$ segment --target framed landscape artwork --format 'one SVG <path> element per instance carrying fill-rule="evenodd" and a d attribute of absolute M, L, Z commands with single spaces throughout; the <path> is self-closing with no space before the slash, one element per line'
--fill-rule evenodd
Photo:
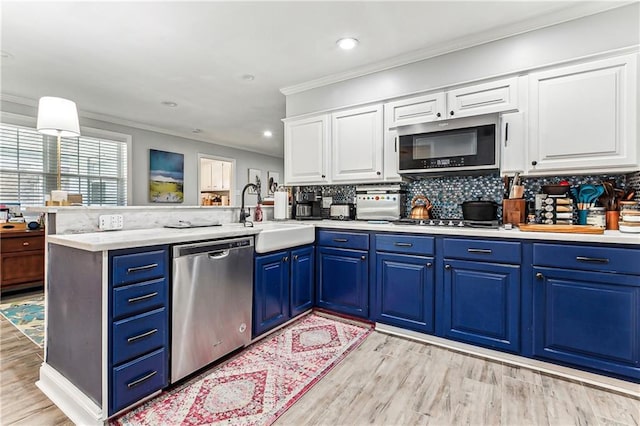
<path fill-rule="evenodd" d="M 182 203 L 184 200 L 183 188 L 184 176 L 184 155 L 182 154 L 150 149 L 150 153 L 149 198 L 150 202 L 159 203 Z"/>

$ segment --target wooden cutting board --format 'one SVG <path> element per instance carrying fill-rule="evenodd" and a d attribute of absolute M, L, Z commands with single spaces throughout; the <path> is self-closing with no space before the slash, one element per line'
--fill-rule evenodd
<path fill-rule="evenodd" d="M 544 232 L 567 233 L 575 233 L 598 234 L 603 234 L 605 229 L 590 225 L 557 225 L 551 224 L 547 225 L 541 224 L 518 224 L 519 230 L 527 232 Z"/>

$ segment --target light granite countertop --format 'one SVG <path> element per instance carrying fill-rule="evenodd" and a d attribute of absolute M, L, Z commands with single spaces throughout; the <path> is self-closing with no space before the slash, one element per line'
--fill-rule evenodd
<path fill-rule="evenodd" d="M 566 242 L 582 242 L 587 243 L 640 245 L 640 234 L 622 233 L 618 231 L 607 231 L 603 234 L 582 234 L 531 232 L 524 232 L 517 229 L 507 230 L 503 228 L 493 229 L 435 227 L 409 225 L 398 225 L 390 223 L 372 223 L 360 221 L 343 221 L 324 220 L 320 221 L 307 221 L 263 222 L 267 224 L 298 224 L 313 225 L 319 228 L 342 230 L 394 232 L 435 235 L 444 235 L 468 237 L 481 237 L 503 239 L 536 240 Z M 47 242 L 90 251 L 98 251 L 205 240 L 251 235 L 261 232 L 261 227 L 244 227 L 237 223 L 229 223 L 221 226 L 185 229 L 154 228 L 150 229 L 98 232 L 80 234 L 54 235 L 47 236 Z"/>

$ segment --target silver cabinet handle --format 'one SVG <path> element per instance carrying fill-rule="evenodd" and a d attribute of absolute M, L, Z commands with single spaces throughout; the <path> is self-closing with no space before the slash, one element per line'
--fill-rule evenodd
<path fill-rule="evenodd" d="M 544 275 L 542 273 L 538 272 L 537 274 L 536 272 L 536 278 L 540 280 L 544 279 Z"/>
<path fill-rule="evenodd" d="M 28 246 L 31 244 L 28 242 L 23 242 L 22 245 L 24 246 Z"/>
<path fill-rule="evenodd" d="M 157 371 L 154 371 L 141 378 L 127 384 L 128 389 L 129 388 L 132 388 L 138 385 L 151 378 L 157 374 Z"/>
<path fill-rule="evenodd" d="M 433 265 L 431 264 L 433 263 L 429 262 L 426 264 L 427 268 L 429 268 Z"/>
<path fill-rule="evenodd" d="M 294 255 L 293 258 L 293 260 L 298 260 L 298 255 Z"/>
<path fill-rule="evenodd" d="M 333 241 L 336 242 L 348 242 L 348 239 L 342 238 L 334 238 Z"/>
<path fill-rule="evenodd" d="M 131 343 L 135 341 L 152 335 L 158 332 L 158 329 L 154 329 L 133 337 L 128 338 L 126 342 Z"/>
<path fill-rule="evenodd" d="M 128 303 L 133 303 L 151 298 L 159 294 L 157 293 L 159 292 L 154 292 L 145 295 L 131 298 L 128 299 Z"/>
<path fill-rule="evenodd" d="M 591 263 L 595 263 L 608 264 L 610 259 L 606 258 L 595 258 L 580 256 L 576 256 L 576 261 L 586 262 Z"/>
<path fill-rule="evenodd" d="M 362 255 L 361 258 L 361 260 L 364 260 L 362 261 L 366 260 L 366 256 L 364 255 Z"/>
<path fill-rule="evenodd" d="M 466 250 L 470 253 L 485 254 L 491 254 L 493 250 L 489 249 L 484 249 L 470 248 Z"/>
<path fill-rule="evenodd" d="M 286 256 L 282 258 L 283 263 L 284 262 L 288 262 L 289 258 L 290 257 Z"/>
<path fill-rule="evenodd" d="M 138 272 L 151 269 L 158 267 L 158 264 L 156 263 L 152 263 L 154 264 L 144 265 L 145 266 L 127 268 L 127 273 L 131 273 Z"/>
<path fill-rule="evenodd" d="M 230 253 L 229 250 L 221 250 L 223 251 L 212 252 L 208 254 L 208 257 L 213 260 L 218 260 L 223 259 L 229 256 Z"/>
<path fill-rule="evenodd" d="M 413 244 L 411 243 L 409 243 L 395 242 L 394 245 L 400 247 L 413 247 Z"/>
<path fill-rule="evenodd" d="M 451 265 L 447 264 L 443 267 L 447 270 L 450 270 L 451 269 Z"/>

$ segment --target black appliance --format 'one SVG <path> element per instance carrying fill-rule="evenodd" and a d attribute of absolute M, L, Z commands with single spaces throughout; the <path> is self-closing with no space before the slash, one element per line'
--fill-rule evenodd
<path fill-rule="evenodd" d="M 398 153 L 399 159 L 399 172 L 403 174 L 445 173 L 468 171 L 491 171 L 499 168 L 499 142 L 496 136 L 497 128 L 497 116 L 493 115 L 481 116 L 439 121 L 403 127 L 398 127 L 399 141 Z"/>
<path fill-rule="evenodd" d="M 321 191 L 302 191 L 297 188 L 294 192 L 292 207 L 292 215 L 295 220 L 322 220 L 322 196 Z"/>

